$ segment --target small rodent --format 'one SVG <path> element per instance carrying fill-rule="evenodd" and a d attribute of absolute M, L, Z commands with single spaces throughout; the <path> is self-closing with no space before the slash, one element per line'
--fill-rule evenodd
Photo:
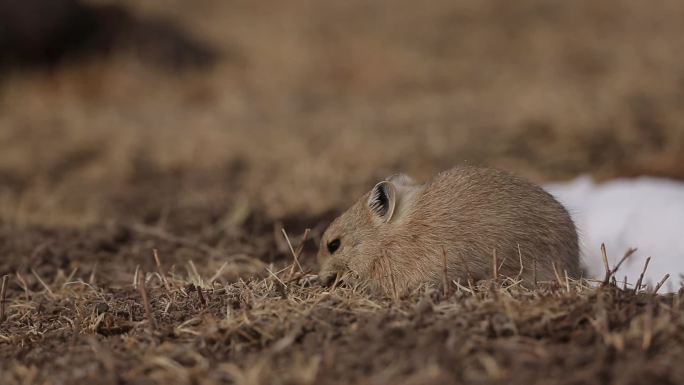
<path fill-rule="evenodd" d="M 577 230 L 568 212 L 556 199 L 537 185 L 503 171 L 493 169 L 467 166 L 458 166 L 438 174 L 424 185 L 401 173 L 377 184 L 348 210 L 332 222 L 322 236 L 318 256 L 321 267 L 319 275 L 320 282 L 329 286 L 339 275 L 367 283 L 372 290 L 379 290 L 387 294 L 397 291 L 403 293 L 424 283 L 440 284 L 444 275 L 444 253 L 446 253 L 448 279 L 465 282 L 470 278 L 477 280 L 492 278 L 495 252 L 500 276 L 519 277 L 526 282 L 556 280 L 556 272 L 562 277 L 578 278 L 581 274 Z"/>

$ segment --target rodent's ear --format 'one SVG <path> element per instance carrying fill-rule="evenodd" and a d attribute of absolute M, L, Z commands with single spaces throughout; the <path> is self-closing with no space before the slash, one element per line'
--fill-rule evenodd
<path fill-rule="evenodd" d="M 375 185 L 375 186 L 371 191 L 368 202 L 368 205 L 372 213 L 376 215 L 381 219 L 383 223 L 388 223 L 391 219 L 395 209 L 396 203 L 396 188 L 391 182 L 383 181 Z"/>
<path fill-rule="evenodd" d="M 396 186 L 414 186 L 419 184 L 414 179 L 407 175 L 402 173 L 398 173 L 392 175 L 387 178 L 386 177 L 386 181 L 390 182 Z"/>

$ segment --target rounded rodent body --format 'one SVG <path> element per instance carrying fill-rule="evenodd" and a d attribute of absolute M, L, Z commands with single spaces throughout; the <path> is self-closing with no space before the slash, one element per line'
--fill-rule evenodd
<path fill-rule="evenodd" d="M 373 288 L 389 293 L 396 289 L 402 292 L 425 283 L 439 283 L 443 278 L 443 253 L 446 253 L 448 278 L 464 282 L 470 277 L 476 280 L 492 277 L 493 254 L 496 253 L 499 274 L 511 277 L 520 276 L 525 282 L 555 280 L 554 267 L 561 277 L 567 272 L 569 277 L 575 278 L 581 275 L 577 231 L 566 209 L 547 192 L 528 181 L 499 170 L 466 166 L 459 166 L 438 174 L 429 182 L 421 184 L 404 175 L 395 175 L 379 183 L 348 210 L 332 222 L 322 237 L 318 255 L 321 266 L 319 277 L 323 283 L 329 283 L 340 273 L 368 283 Z"/>

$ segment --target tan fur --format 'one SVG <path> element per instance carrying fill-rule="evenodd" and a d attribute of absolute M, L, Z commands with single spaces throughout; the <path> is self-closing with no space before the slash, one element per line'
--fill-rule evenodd
<path fill-rule="evenodd" d="M 569 277 L 575 278 L 580 275 L 578 239 L 575 227 L 566 209 L 543 189 L 529 182 L 505 172 L 493 169 L 459 166 L 441 173 L 425 184 L 420 184 L 405 175 L 398 175 L 388 178 L 386 188 L 393 189 L 394 209 L 388 222 L 369 207 L 375 197 L 374 190 L 366 194 L 347 211 L 333 221 L 322 237 L 318 256 L 321 268 L 319 275 L 322 282 L 330 282 L 339 273 L 348 275 L 386 293 L 393 293 L 393 281 L 397 291 L 404 292 L 423 283 L 440 283 L 443 276 L 443 250 L 446 251 L 449 280 L 468 280 L 467 269 L 475 280 L 492 278 L 492 254 L 496 252 L 500 275 L 514 277 L 519 275 L 521 254 L 523 269 L 521 278 L 530 284 L 535 274 L 539 281 L 555 280 L 554 266 L 562 277 L 566 270 Z M 330 255 L 327 244 L 337 238 L 341 239 L 339 249 Z"/>

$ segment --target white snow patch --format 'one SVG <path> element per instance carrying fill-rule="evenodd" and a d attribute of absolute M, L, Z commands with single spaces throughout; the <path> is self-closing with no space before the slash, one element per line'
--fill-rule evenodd
<path fill-rule="evenodd" d="M 620 179 L 598 184 L 586 175 L 569 182 L 547 184 L 543 187 L 565 205 L 576 223 L 580 237 L 583 261 L 592 278 L 602 278 L 604 274 L 603 261 L 600 250 L 601 243 L 605 243 L 611 268 L 615 265 L 629 248 L 638 248 L 637 252 L 624 263 L 616 274 L 619 282 L 627 275 L 628 282 L 634 284 L 640 275 L 647 257 L 652 257 L 643 282 L 657 283 L 667 272 L 671 275 L 663 291 L 673 291 L 678 290 L 684 276 L 684 183 L 660 178 L 644 177 L 633 179 Z"/>

